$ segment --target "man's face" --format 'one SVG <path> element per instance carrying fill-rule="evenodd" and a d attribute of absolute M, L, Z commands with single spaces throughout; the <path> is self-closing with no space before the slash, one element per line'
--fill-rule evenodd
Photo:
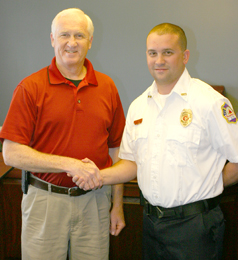
<path fill-rule="evenodd" d="M 184 71 L 185 65 L 188 61 L 189 55 L 189 50 L 182 51 L 181 47 L 179 43 L 179 36 L 175 34 L 169 34 L 159 35 L 155 33 L 151 33 L 147 38 L 147 64 L 150 72 L 154 79 L 157 84 L 158 90 L 161 94 L 168 94 L 172 89 Z"/>
<path fill-rule="evenodd" d="M 54 36 L 51 32 L 51 43 L 54 49 L 56 58 L 56 63 L 59 69 L 69 69 L 75 67 L 82 66 L 84 62 L 87 52 L 91 48 L 92 40 L 92 36 L 89 40 L 89 34 L 87 28 L 87 21 L 84 16 L 74 15 L 76 14 L 71 14 L 59 18 L 56 24 L 56 28 Z"/>

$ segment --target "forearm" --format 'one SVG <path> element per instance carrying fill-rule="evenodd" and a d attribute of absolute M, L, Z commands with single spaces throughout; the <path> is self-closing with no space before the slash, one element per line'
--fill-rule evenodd
<path fill-rule="evenodd" d="M 123 205 L 123 184 L 114 184 L 116 185 L 112 185 L 112 198 L 113 206 L 119 207 Z M 120 158 L 118 156 L 119 151 L 119 147 L 114 147 L 116 148 L 109 148 L 109 154 L 112 159 L 113 163 L 113 165 L 119 161 L 120 161 Z"/>
<path fill-rule="evenodd" d="M 228 162 L 225 166 L 223 170 L 223 179 L 224 187 L 225 187 L 236 184 L 238 181 L 238 163 L 232 163 Z"/>
<path fill-rule="evenodd" d="M 108 168 L 102 169 L 100 172 L 100 181 L 102 178 L 102 185 L 108 185 L 121 184 L 129 181 L 136 178 L 137 172 L 137 166 L 135 162 L 127 160 L 120 160 L 112 166 Z M 82 189 L 87 190 L 88 190 L 87 184 L 84 180 L 80 178 L 80 176 L 75 175 L 73 178 L 73 182 Z M 88 160 L 82 160 L 85 162 L 90 162 L 89 158 Z"/>
<path fill-rule="evenodd" d="M 121 160 L 109 168 L 104 169 L 100 171 L 103 178 L 103 185 L 116 184 L 124 183 L 136 178 L 137 171 L 137 167 L 135 162 L 127 160 Z"/>
<path fill-rule="evenodd" d="M 34 172 L 52 172 L 56 173 L 63 172 L 70 172 L 73 167 L 78 167 L 79 163 L 82 163 L 77 160 L 72 158 L 42 153 L 26 145 L 24 145 L 7 140 L 5 140 L 3 144 L 3 156 L 5 164 L 21 169 L 23 169 Z"/>
<path fill-rule="evenodd" d="M 118 207 L 123 205 L 123 184 L 114 184 L 116 185 L 112 185 L 112 198 L 113 206 L 114 206 Z"/>

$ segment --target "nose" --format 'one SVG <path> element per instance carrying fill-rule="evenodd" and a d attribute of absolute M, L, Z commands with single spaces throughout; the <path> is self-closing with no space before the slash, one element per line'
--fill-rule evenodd
<path fill-rule="evenodd" d="M 73 47 L 77 45 L 77 44 L 76 40 L 74 36 L 71 36 L 69 39 L 67 44 L 71 47 Z"/>
<path fill-rule="evenodd" d="M 164 54 L 158 54 L 156 60 L 156 64 L 161 65 L 159 64 L 164 64 L 165 62 L 163 55 Z"/>

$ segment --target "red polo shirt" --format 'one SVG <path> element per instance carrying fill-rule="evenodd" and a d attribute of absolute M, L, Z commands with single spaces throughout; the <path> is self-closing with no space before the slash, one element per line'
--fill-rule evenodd
<path fill-rule="evenodd" d="M 14 92 L 11 104 L 0 134 L 1 140 L 8 139 L 23 144 L 28 145 L 37 150 L 46 153 L 67 156 L 79 159 L 88 158 L 92 160 L 100 169 L 108 167 L 113 163 L 108 153 L 108 148 L 119 147 L 125 123 L 125 119 L 122 106 L 117 89 L 111 78 L 104 74 L 94 70 L 90 61 L 86 59 L 84 64 L 87 68 L 87 72 L 86 76 L 77 87 L 71 82 L 64 78 L 56 67 L 54 58 L 50 66 L 46 67 L 22 80 L 17 87 Z M 75 186 L 70 178 L 64 173 L 57 174 L 51 173 L 36 173 L 37 176 L 53 184 L 70 187 Z"/>

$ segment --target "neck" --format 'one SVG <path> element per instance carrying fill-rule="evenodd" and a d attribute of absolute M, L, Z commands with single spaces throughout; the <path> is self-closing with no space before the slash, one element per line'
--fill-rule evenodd
<path fill-rule="evenodd" d="M 180 79 L 184 72 L 185 68 L 185 66 L 183 66 L 181 70 L 177 71 L 179 72 L 174 75 L 174 76 L 169 79 L 163 80 L 155 80 L 157 87 L 158 92 L 163 95 L 169 94 L 173 89 L 177 83 Z"/>
<path fill-rule="evenodd" d="M 165 95 L 170 94 L 170 93 L 175 86 L 179 80 L 181 76 L 181 75 L 175 80 L 170 82 L 166 82 L 156 81 L 157 88 L 158 92 L 162 95 Z"/>
<path fill-rule="evenodd" d="M 87 70 L 85 66 L 84 65 L 75 67 L 76 66 L 63 67 L 59 66 L 56 62 L 56 65 L 62 75 L 66 78 L 74 80 L 81 80 L 86 76 Z"/>
<path fill-rule="evenodd" d="M 165 95 L 171 94 L 170 93 L 174 87 L 176 83 L 174 84 L 169 85 L 167 84 L 168 85 L 159 84 L 156 82 L 158 92 L 160 93 L 158 94 Z"/>

